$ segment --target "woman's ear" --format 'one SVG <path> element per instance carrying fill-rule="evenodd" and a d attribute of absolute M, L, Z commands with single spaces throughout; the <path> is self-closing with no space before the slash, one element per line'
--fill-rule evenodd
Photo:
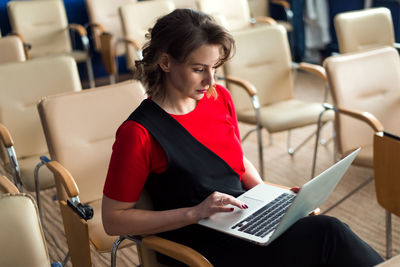
<path fill-rule="evenodd" d="M 170 58 L 168 54 L 164 53 L 161 56 L 159 64 L 160 68 L 165 72 L 170 72 Z"/>

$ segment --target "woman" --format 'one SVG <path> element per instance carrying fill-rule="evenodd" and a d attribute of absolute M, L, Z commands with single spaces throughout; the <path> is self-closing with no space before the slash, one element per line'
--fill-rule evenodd
<path fill-rule="evenodd" d="M 253 165 L 243 155 L 235 110 L 229 92 L 223 87 L 215 84 L 214 75 L 216 69 L 229 59 L 234 48 L 233 37 L 206 15 L 197 11 L 178 9 L 158 20 L 150 33 L 150 40 L 143 50 L 143 60 L 137 62 L 136 78 L 145 84 L 149 98 L 142 103 L 118 129 L 104 189 L 102 212 L 104 228 L 109 235 L 137 235 L 156 234 L 189 246 L 200 252 L 215 266 L 257 266 L 268 261 L 268 266 L 311 266 L 315 265 L 338 266 L 372 266 L 382 261 L 381 257 L 346 226 L 336 219 L 326 216 L 311 216 L 300 220 L 268 246 L 260 246 L 199 226 L 198 221 L 218 212 L 232 212 L 230 204 L 244 210 L 247 206 L 235 198 L 243 192 L 263 182 Z M 149 193 L 155 207 L 154 211 L 136 209 L 135 205 L 144 187 Z"/>

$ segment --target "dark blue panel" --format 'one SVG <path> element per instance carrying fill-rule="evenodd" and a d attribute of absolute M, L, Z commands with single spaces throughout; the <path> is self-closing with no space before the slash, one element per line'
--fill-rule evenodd
<path fill-rule="evenodd" d="M 339 13 L 355 10 L 359 10 L 364 8 L 364 0 L 330 0 L 328 1 L 329 5 L 329 12 L 330 32 L 332 41 L 331 42 L 327 47 L 326 51 L 326 56 L 330 55 L 333 52 L 338 52 L 338 45 L 337 41 L 336 32 L 334 28 L 334 23 L 333 25 L 334 17 Z"/>
<path fill-rule="evenodd" d="M 396 42 L 400 42 L 400 6 L 399 1 L 395 0 L 374 0 L 373 2 L 373 6 L 376 7 L 381 7 L 381 6 L 389 8 L 391 11 L 393 22 L 395 34 L 395 38 Z"/>

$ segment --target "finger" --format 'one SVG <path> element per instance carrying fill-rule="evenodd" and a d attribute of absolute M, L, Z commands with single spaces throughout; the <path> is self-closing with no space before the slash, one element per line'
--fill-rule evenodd
<path fill-rule="evenodd" d="M 299 187 L 295 186 L 297 187 L 292 187 L 290 190 L 295 193 L 298 193 L 300 191 L 301 187 Z"/>
<path fill-rule="evenodd" d="M 247 209 L 248 207 L 245 203 L 239 200 L 238 199 L 231 196 L 228 197 L 230 198 L 226 198 L 224 202 L 226 204 L 224 205 L 230 204 L 237 207 L 241 209 Z"/>

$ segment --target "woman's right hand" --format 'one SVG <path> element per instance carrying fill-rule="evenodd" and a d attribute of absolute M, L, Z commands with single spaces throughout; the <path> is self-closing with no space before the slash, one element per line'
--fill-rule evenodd
<path fill-rule="evenodd" d="M 231 206 L 235 206 L 241 209 L 245 209 L 249 207 L 247 205 L 236 198 L 230 195 L 224 193 L 218 192 L 214 192 L 198 205 L 193 207 L 192 213 L 194 219 L 196 223 L 201 219 L 209 217 L 214 214 L 218 212 L 231 212 L 235 209 Z"/>

